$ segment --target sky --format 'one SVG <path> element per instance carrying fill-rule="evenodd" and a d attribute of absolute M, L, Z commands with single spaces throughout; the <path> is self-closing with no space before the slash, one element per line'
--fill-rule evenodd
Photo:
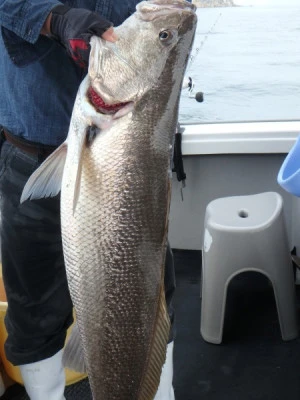
<path fill-rule="evenodd" d="M 300 5 L 300 0 L 233 0 L 236 5 L 247 6 L 251 5 L 256 6 L 293 6 Z"/>

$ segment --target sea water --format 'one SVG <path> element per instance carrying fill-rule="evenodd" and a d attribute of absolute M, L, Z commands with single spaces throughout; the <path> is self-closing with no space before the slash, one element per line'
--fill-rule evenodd
<path fill-rule="evenodd" d="M 198 24 L 193 48 L 190 61 L 185 76 L 191 76 L 195 84 L 192 97 L 186 88 L 182 92 L 180 106 L 180 122 L 189 123 L 203 123 L 212 122 L 294 120 L 300 120 L 300 2 L 298 7 L 240 7 L 218 8 L 201 8 L 197 10 Z M 201 104 L 195 100 L 195 92 L 203 92 L 204 100 Z"/>

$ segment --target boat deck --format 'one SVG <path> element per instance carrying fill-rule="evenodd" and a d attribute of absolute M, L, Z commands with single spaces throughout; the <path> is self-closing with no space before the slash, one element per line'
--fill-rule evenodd
<path fill-rule="evenodd" d="M 300 400 L 300 338 L 286 343 L 282 341 L 272 287 L 264 276 L 254 273 L 245 273 L 235 278 L 230 285 L 226 310 L 223 342 L 220 346 L 207 343 L 200 336 L 200 311 L 201 303 L 200 295 L 201 251 L 190 251 L 174 250 L 174 254 L 177 282 L 177 288 L 174 300 L 177 332 L 174 359 L 174 383 L 176 400 Z M 92 400 L 87 379 L 66 388 L 66 400 Z M 18 385 L 13 385 L 0 400 L 28 400 L 23 388 Z M 298 306 L 300 299 L 300 288 L 297 287 Z"/>
<path fill-rule="evenodd" d="M 227 299 L 223 341 L 222 345 L 207 344 L 200 335 L 200 312 L 201 302 L 199 297 L 201 253 L 196 251 L 175 251 L 177 286 L 175 305 L 177 313 L 177 333 L 175 357 L 175 374 L 174 381 L 177 400 L 300 400 L 300 339 L 283 342 L 281 337 L 273 290 L 266 277 L 260 274 L 252 272 L 239 275 L 231 282 Z M 297 295 L 298 307 L 300 298 L 300 288 L 297 286 Z"/>

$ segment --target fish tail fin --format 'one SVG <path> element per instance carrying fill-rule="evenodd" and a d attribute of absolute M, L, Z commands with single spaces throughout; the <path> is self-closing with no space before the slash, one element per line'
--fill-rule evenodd
<path fill-rule="evenodd" d="M 27 182 L 24 188 L 22 193 L 20 202 L 22 203 L 29 199 L 38 199 L 46 197 L 54 197 L 60 192 L 63 172 L 66 158 L 67 150 L 67 145 L 65 141 L 64 143 L 55 150 L 40 166 L 30 177 Z"/>
<path fill-rule="evenodd" d="M 65 346 L 63 354 L 63 363 L 64 367 L 68 368 L 81 373 L 86 373 L 86 368 L 84 358 L 84 354 L 78 327 L 77 322 L 75 322 L 72 329 L 70 336 Z"/>
<path fill-rule="evenodd" d="M 164 288 L 162 285 L 158 306 L 158 310 L 155 327 L 153 334 L 151 349 L 149 357 L 147 370 L 144 373 L 143 380 L 141 384 L 138 399 L 141 400 L 145 400 L 154 398 L 158 388 L 163 365 L 166 357 L 166 352 L 170 329 L 170 321 L 166 304 Z"/>

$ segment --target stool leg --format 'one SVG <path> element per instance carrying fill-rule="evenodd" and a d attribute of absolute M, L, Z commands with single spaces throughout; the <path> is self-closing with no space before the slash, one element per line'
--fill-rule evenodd
<path fill-rule="evenodd" d="M 270 279 L 273 285 L 274 292 L 282 338 L 285 341 L 295 339 L 298 335 L 298 325 L 296 300 L 295 283 L 293 269 L 285 227 L 283 213 L 283 209 L 277 219 L 269 228 L 267 237 L 262 231 L 260 242 L 264 244 L 264 256 L 262 256 L 261 261 L 265 271 L 267 271 Z"/>
<path fill-rule="evenodd" d="M 210 268 L 207 272 L 203 267 L 202 276 L 202 293 L 201 316 L 201 329 L 200 327 L 201 334 L 204 340 L 211 343 L 220 344 L 222 341 L 224 317 L 226 301 L 226 295 L 227 289 L 225 276 L 224 278 L 219 272 L 217 281 Z"/>
<path fill-rule="evenodd" d="M 277 307 L 278 316 L 281 332 L 282 339 L 286 341 L 294 339 L 298 336 L 298 326 L 297 315 L 295 289 L 293 275 L 291 265 L 291 274 L 286 273 L 278 274 L 276 278 L 273 282 L 274 294 Z"/>

